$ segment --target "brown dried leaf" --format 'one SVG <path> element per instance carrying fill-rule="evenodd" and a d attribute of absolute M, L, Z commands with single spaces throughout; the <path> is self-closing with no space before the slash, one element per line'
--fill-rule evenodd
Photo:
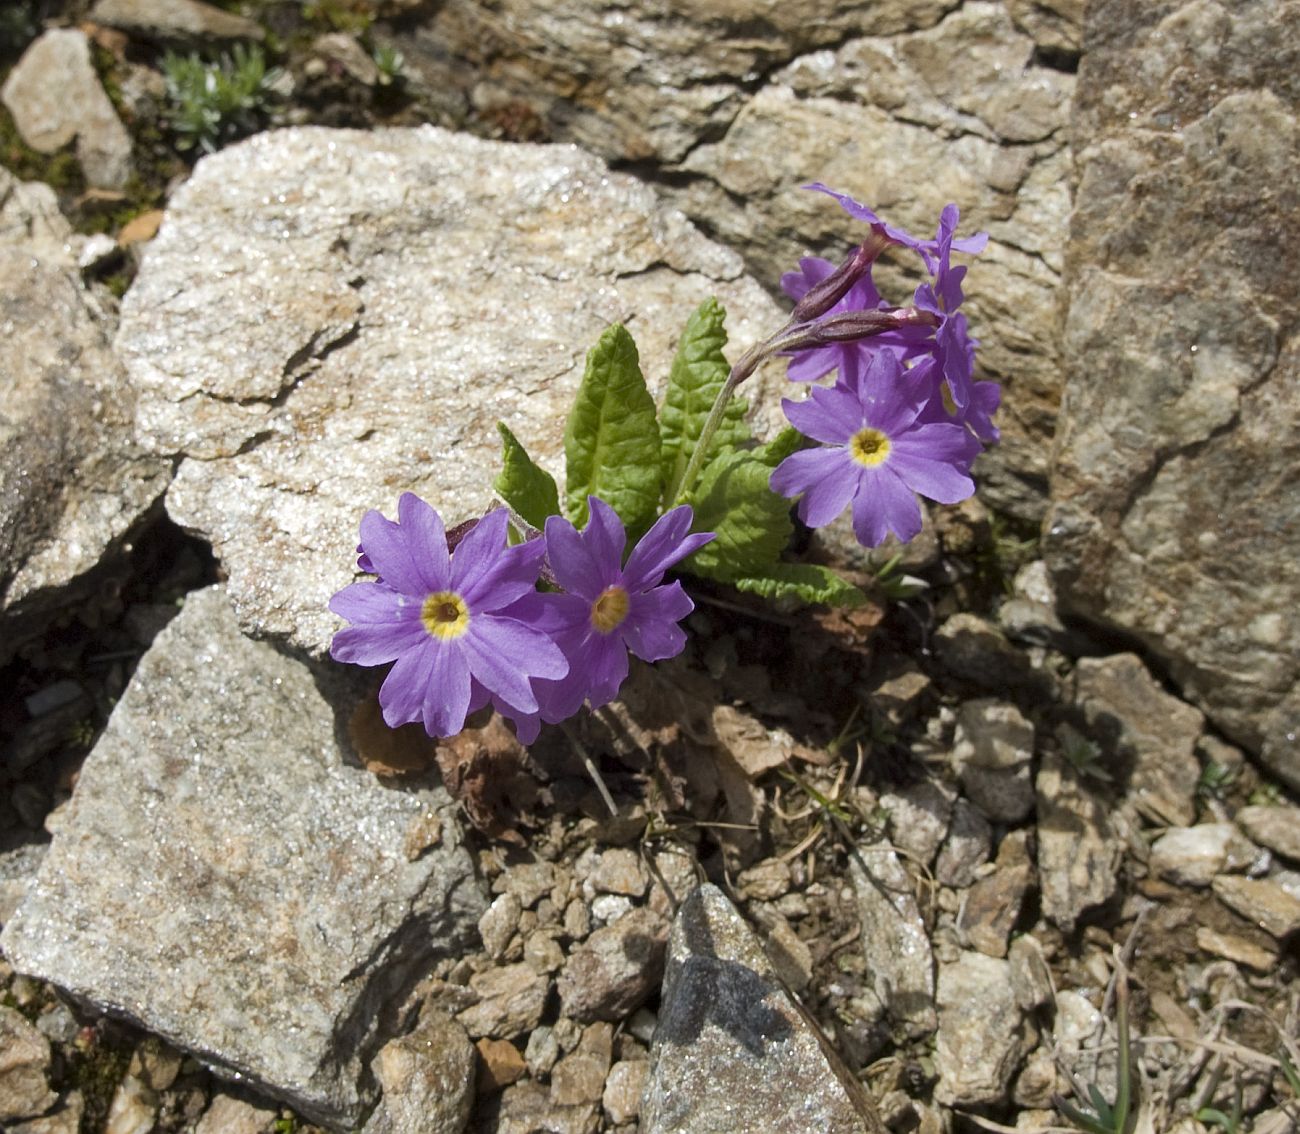
<path fill-rule="evenodd" d="M 495 715 L 483 727 L 466 729 L 456 736 L 441 741 L 437 746 L 436 759 L 448 792 L 460 802 L 472 824 L 489 837 L 521 846 L 526 840 L 513 828 L 526 819 L 536 800 L 538 790 L 536 781 L 529 769 L 527 752 L 501 718 Z"/>

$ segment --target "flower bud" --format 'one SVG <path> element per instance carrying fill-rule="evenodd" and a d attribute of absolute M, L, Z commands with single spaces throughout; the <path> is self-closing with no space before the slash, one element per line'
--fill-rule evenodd
<path fill-rule="evenodd" d="M 885 235 L 883 226 L 873 226 L 871 236 L 854 250 L 846 260 L 829 276 L 808 290 L 795 306 L 791 316 L 791 322 L 800 323 L 815 319 L 829 311 L 870 269 L 871 264 L 892 241 Z"/>

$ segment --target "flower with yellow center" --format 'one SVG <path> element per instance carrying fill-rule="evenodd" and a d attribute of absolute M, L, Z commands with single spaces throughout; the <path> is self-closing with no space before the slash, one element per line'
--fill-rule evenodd
<path fill-rule="evenodd" d="M 421 622 L 430 635 L 442 640 L 458 639 L 469 628 L 470 614 L 462 596 L 450 591 L 438 591 L 428 595 L 421 607 Z"/>
<path fill-rule="evenodd" d="M 590 622 L 593 628 L 603 634 L 609 634 L 624 622 L 629 612 L 630 602 L 627 590 L 622 585 L 611 585 L 603 590 L 591 607 Z"/>
<path fill-rule="evenodd" d="M 869 427 L 864 427 L 854 434 L 849 443 L 849 451 L 854 460 L 866 467 L 871 468 L 879 465 L 887 460 L 891 447 L 890 439 L 880 430 Z"/>

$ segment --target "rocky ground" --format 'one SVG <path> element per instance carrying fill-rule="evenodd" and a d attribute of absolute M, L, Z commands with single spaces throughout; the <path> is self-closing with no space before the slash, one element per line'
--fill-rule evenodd
<path fill-rule="evenodd" d="M 2 408 L 0 681 L 0 1127 L 17 1132 L 290 1131 L 941 1131 L 1073 1128 L 1054 1099 L 1116 1098 L 1123 1026 L 1132 1035 L 1135 1129 L 1287 1131 L 1300 1122 L 1300 819 L 1293 733 L 1295 548 L 1285 484 L 1294 456 L 1292 272 L 1262 268 L 1268 225 L 1290 205 L 1249 196 L 1249 183 L 1285 185 L 1296 96 L 1255 4 L 1229 20 L 1215 3 L 1130 8 L 1065 2 L 774 6 L 759 22 L 635 7 L 342 1 L 202 5 L 52 1 L 0 11 L 0 257 L 14 392 Z M 662 372 L 686 311 L 719 293 L 740 347 L 780 315 L 774 279 L 802 251 L 845 239 L 792 186 L 881 166 L 880 203 L 958 199 L 995 241 L 969 283 L 986 374 L 1007 383 L 1006 445 L 985 464 L 977 500 L 935 511 L 915 544 L 867 556 L 844 529 L 803 535 L 793 553 L 839 566 L 871 597 L 858 611 L 777 609 L 699 582 L 687 654 L 635 673 L 618 705 L 525 750 L 491 720 L 445 745 L 376 724 L 373 686 L 329 666 L 327 597 L 348 580 L 358 515 L 412 487 L 471 512 L 485 501 L 500 416 L 547 462 L 582 353 L 608 320 L 630 319 L 648 372 Z M 230 113 L 204 119 L 168 89 L 166 53 L 214 58 L 258 44 L 270 69 Z M 1168 270 L 1175 242 L 1236 257 L 1210 281 Z M 1180 287 L 1177 319 L 1135 324 L 1132 295 Z M 1116 75 L 1138 51 L 1168 99 L 1142 105 Z M 1224 74 L 1183 64 L 1202 42 L 1218 42 Z M 1145 191 L 1177 206 L 1134 231 Z M 782 376 L 764 373 L 754 395 L 772 413 Z M 611 816 L 583 763 L 586 754 L 615 798 Z M 1150 133 L 1129 144 L 1129 104 Z"/>

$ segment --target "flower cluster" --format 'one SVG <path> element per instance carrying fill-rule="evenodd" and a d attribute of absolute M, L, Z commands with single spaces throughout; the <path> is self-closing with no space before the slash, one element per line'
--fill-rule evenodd
<path fill-rule="evenodd" d="M 831 195 L 853 216 L 870 224 L 877 245 L 899 244 L 918 253 L 930 277 L 915 289 L 911 322 L 899 319 L 879 333 L 850 337 L 833 336 L 829 329 L 897 313 L 881 296 L 870 276 L 871 258 L 858 255 L 840 269 L 820 258 L 803 258 L 799 271 L 785 274 L 781 286 L 800 306 L 836 275 L 841 279 L 840 294 L 791 340 L 809 345 L 791 349 L 788 377 L 795 382 L 814 382 L 836 371 L 834 386 L 813 388 L 808 400 L 782 402 L 791 425 L 823 447 L 793 453 L 772 473 L 771 488 L 785 497 L 801 496 L 798 515 L 812 527 L 824 526 L 850 506 L 855 534 L 864 545 L 877 546 L 891 531 L 904 541 L 918 534 L 922 522 L 917 494 L 944 503 L 956 503 L 975 491 L 969 468 L 985 443 L 999 438 L 992 419 L 1001 398 L 997 383 L 973 381 L 975 346 L 962 311 L 964 267 L 952 265 L 952 252 L 978 253 L 987 245 L 987 234 L 957 238 L 959 211 L 953 204 L 943 210 L 935 238 L 925 240 L 885 223 L 872 209 L 819 183 L 807 187 Z"/>
<path fill-rule="evenodd" d="M 505 508 L 490 512 L 451 542 L 437 511 L 412 493 L 399 499 L 397 522 L 372 509 L 361 520 L 360 566 L 377 579 L 350 584 L 331 598 L 330 609 L 353 624 L 335 634 L 330 653 L 338 661 L 370 666 L 394 662 L 378 694 L 386 723 L 393 727 L 419 720 L 431 736 L 451 736 L 462 730 L 467 715 L 489 704 L 510 721 L 525 744 L 536 738 L 543 720 L 554 724 L 572 715 L 586 701 L 594 708 L 613 700 L 628 672 L 628 652 L 650 662 L 679 654 L 686 640 L 678 624 L 694 607 L 678 582 L 663 584 L 664 572 L 713 538 L 709 533 L 690 534 L 692 510 L 683 505 L 660 517 L 623 562 L 627 534 L 613 509 L 597 497 L 589 497 L 590 522 L 581 533 L 559 515 L 548 519 L 544 535 L 512 546 L 507 543 L 508 518 Z M 536 586 L 545 564 L 563 591 L 539 591 Z"/>

